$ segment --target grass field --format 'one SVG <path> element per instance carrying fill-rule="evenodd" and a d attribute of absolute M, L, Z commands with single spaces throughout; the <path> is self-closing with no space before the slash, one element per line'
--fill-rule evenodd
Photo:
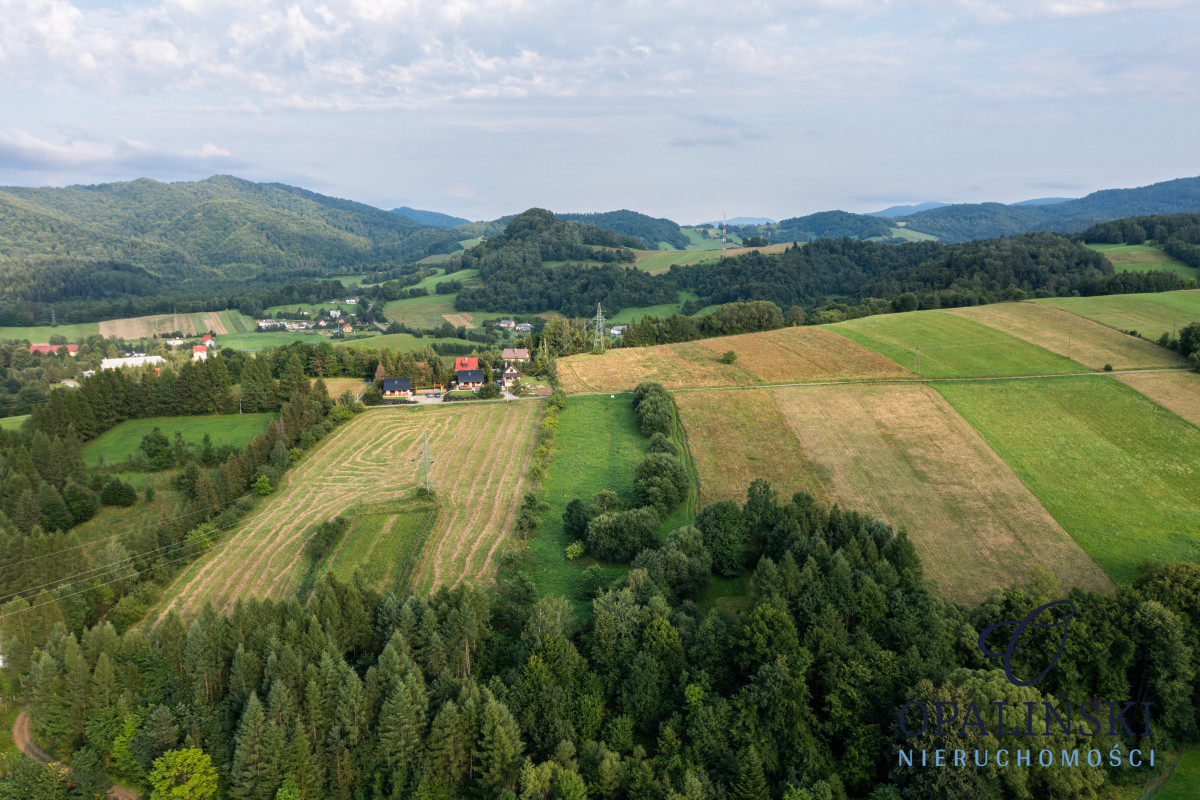
<path fill-rule="evenodd" d="M 210 435 L 214 446 L 229 445 L 241 447 L 256 435 L 263 432 L 275 415 L 268 413 L 147 418 L 127 421 L 107 431 L 85 445 L 82 452 L 85 462 L 90 466 L 105 464 L 119 464 L 138 452 L 142 438 L 157 427 L 169 438 L 173 440 L 175 431 L 180 431 L 187 443 L 199 446 L 206 433 Z"/>
<path fill-rule="evenodd" d="M 1200 748 L 1194 747 L 1186 753 L 1167 781 L 1154 796 L 1154 800 L 1193 800 L 1200 795 Z"/>
<path fill-rule="evenodd" d="M 681 227 L 681 231 L 691 241 L 687 250 L 704 250 L 708 251 L 721 249 L 720 227 L 704 226 L 708 230 L 713 231 L 714 238 L 707 238 L 702 236 L 697 227 Z M 730 243 L 736 242 L 741 243 L 739 239 L 731 234 L 727 237 Z"/>
<path fill-rule="evenodd" d="M 1001 303 L 951 310 L 947 312 L 1014 336 L 1058 355 L 1070 358 L 1092 369 L 1101 369 L 1109 363 L 1116 369 L 1174 367 L 1186 366 L 1186 361 L 1175 352 L 1093 321 L 1051 306 L 1030 302 Z"/>
<path fill-rule="evenodd" d="M 418 350 L 431 345 L 440 343 L 447 344 L 472 345 L 472 343 L 464 340 L 451 338 L 419 337 L 405 333 L 398 334 L 386 334 L 348 341 L 341 342 L 344 346 L 353 347 L 361 347 L 374 349 L 389 348 L 396 351 L 403 352 Z"/>
<path fill-rule="evenodd" d="M 571 397 L 560 414 L 555 450 L 541 488 L 550 507 L 542 516 L 543 530 L 529 541 L 528 550 L 533 563 L 531 576 L 539 594 L 560 594 L 575 602 L 578 611 L 584 568 L 593 561 L 585 557 L 572 563 L 566 558 L 565 549 L 570 543 L 563 532 L 562 516 L 568 503 L 576 497 L 588 502 L 593 495 L 604 489 L 614 490 L 624 501 L 632 501 L 632 470 L 645 454 L 647 440 L 638 432 L 630 396 L 609 397 Z M 618 578 L 626 569 L 620 565 L 604 567 L 610 580 Z"/>
<path fill-rule="evenodd" d="M 0 428 L 7 430 L 19 430 L 29 415 L 25 415 L 13 416 L 0 418 Z"/>
<path fill-rule="evenodd" d="M 425 592 L 437 586 L 490 579 L 500 549 L 511 530 L 522 491 L 540 402 L 511 402 L 423 408 L 390 408 L 371 410 L 332 433 L 287 474 L 278 490 L 222 542 L 179 576 L 167 593 L 161 608 L 193 613 L 209 600 L 223 609 L 244 595 L 281 599 L 295 594 L 309 568 L 303 547 L 315 524 L 360 508 L 364 502 L 380 503 L 405 497 L 416 487 L 423 433 L 428 435 L 434 461 L 434 479 L 442 507 L 437 524 L 426 543 L 412 581 L 413 588 Z"/>
<path fill-rule="evenodd" d="M 1092 556 L 1115 582 L 1128 582 L 1135 577 L 1139 562 L 1200 561 L 1200 544 L 1195 535 L 1200 528 L 1200 431 L 1131 388 L 1106 376 L 1030 380 L 938 383 L 936 387 L 982 435 L 1069 534 Z"/>
<path fill-rule="evenodd" d="M 1200 291 L 1178 291 L 1172 292 L 1145 294 L 1114 295 L 1080 298 L 1054 298 L 1035 301 L 1071 312 L 1123 331 L 1132 330 L 1138 331 L 1144 337 L 1156 342 L 1163 333 L 1171 333 L 1192 322 L 1200 322 Z"/>
<path fill-rule="evenodd" d="M 384 315 L 388 321 L 398 321 L 414 327 L 429 328 L 438 326 L 447 320 L 456 325 L 464 324 L 468 327 L 475 327 L 485 320 L 502 318 L 510 315 L 498 312 L 459 312 L 454 307 L 455 295 L 430 295 L 425 297 L 413 298 L 389 302 L 383 309 Z"/>
<path fill-rule="evenodd" d="M 437 519 L 438 507 L 434 502 L 405 502 L 363 507 L 354 517 L 350 528 L 328 559 L 324 570 L 348 583 L 357 571 L 365 584 L 383 593 L 393 589 L 404 591 L 431 528 Z"/>
<path fill-rule="evenodd" d="M 979 602 L 992 587 L 1007 586 L 1025 579 L 1032 563 L 1043 564 L 1067 584 L 1102 590 L 1112 585 L 1098 566 L 1055 521 L 1001 459 L 942 397 L 927 386 L 904 384 L 775 388 L 726 395 L 692 392 L 676 394 L 699 477 L 703 504 L 729 498 L 744 502 L 746 488 L 755 477 L 767 478 L 783 499 L 803 490 L 824 501 L 868 512 L 896 526 L 906 526 L 931 578 L 936 579 L 943 593 L 962 602 Z"/>
<path fill-rule="evenodd" d="M 1117 272 L 1164 270 L 1176 272 L 1184 276 L 1194 278 L 1198 276 L 1197 270 L 1171 257 L 1159 248 L 1148 245 L 1092 244 L 1089 248 L 1105 255 Z"/>
<path fill-rule="evenodd" d="M 939 238 L 933 235 L 909 229 L 905 227 L 896 226 L 891 228 L 891 237 L 903 239 L 909 242 L 928 241 L 935 241 Z"/>
<path fill-rule="evenodd" d="M 135 340 L 178 331 L 187 336 L 199 335 L 211 331 L 218 336 L 251 332 L 254 328 L 254 322 L 238 311 L 224 311 L 150 315 L 141 317 L 112 320 L 98 323 L 98 333 L 103 336 Z"/>
<path fill-rule="evenodd" d="M 0 327 L 0 340 L 12 340 L 16 341 L 27 340 L 32 344 L 48 344 L 50 337 L 56 335 L 65 337 L 70 343 L 74 343 L 79 339 L 99 334 L 99 323 L 61 324 L 55 326 Z"/>
<path fill-rule="evenodd" d="M 1132 373 L 1116 376 L 1118 380 L 1135 389 L 1161 406 L 1176 414 L 1196 426 L 1200 426 L 1200 376 L 1196 372 Z"/>
<path fill-rule="evenodd" d="M 635 264 L 638 269 L 652 273 L 665 272 L 673 265 L 684 265 L 716 260 L 720 257 L 719 246 L 716 253 L 711 250 L 700 250 L 678 251 L 674 250 L 662 251 L 636 251 L 637 260 Z"/>
<path fill-rule="evenodd" d="M 235 334 L 218 337 L 218 342 L 221 347 L 235 349 L 247 352 L 254 352 L 291 343 L 297 341 L 316 343 L 327 340 L 315 331 L 266 331 L 258 333 Z"/>
<path fill-rule="evenodd" d="M 648 348 L 620 348 L 599 356 L 588 354 L 574 356 L 558 361 L 559 378 L 568 393 L 628 391 L 644 380 L 660 381 L 668 388 L 719 386 L 741 386 L 865 377 L 906 377 L 908 372 L 892 362 L 845 338 L 814 327 L 795 327 L 754 334 L 744 334 Z M 738 355 L 734 364 L 724 364 L 721 356 L 730 349 Z"/>
<path fill-rule="evenodd" d="M 632 321 L 635 317 L 639 319 L 647 315 L 651 315 L 661 318 L 665 318 L 677 313 L 682 313 L 683 304 L 690 300 L 696 300 L 697 296 L 693 293 L 684 291 L 679 293 L 678 303 L 644 307 L 631 307 L 623 309 L 608 320 L 609 325 L 626 324 Z"/>
<path fill-rule="evenodd" d="M 1070 373 L 1087 371 L 1084 366 L 1010 335 L 964 318 L 940 311 L 919 311 L 906 313 L 871 316 L 820 327 L 851 339 L 871 351 L 887 357 L 908 370 L 913 370 L 915 365 L 915 348 L 920 347 L 920 375 L 924 377 L 967 377 Z"/>
<path fill-rule="evenodd" d="M 337 399 L 344 391 L 349 390 L 353 392 L 356 396 L 368 387 L 369 383 L 357 378 L 326 378 L 324 381 L 330 397 Z"/>

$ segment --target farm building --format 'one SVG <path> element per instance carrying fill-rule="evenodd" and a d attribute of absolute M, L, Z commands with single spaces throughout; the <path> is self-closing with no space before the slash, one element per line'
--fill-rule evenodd
<path fill-rule="evenodd" d="M 528 323 L 520 323 L 515 326 L 515 330 L 518 332 L 532 332 L 533 328 L 532 324 Z"/>
<path fill-rule="evenodd" d="M 457 371 L 457 385 L 458 389 L 476 391 L 483 386 L 484 380 L 483 370 L 475 369 Z M 478 359 L 470 359 L 474 362 Z"/>
<path fill-rule="evenodd" d="M 192 360 L 197 361 L 201 361 L 206 360 L 208 355 L 207 346 L 202 344 L 203 345 L 194 345 L 192 349 Z"/>
<path fill-rule="evenodd" d="M 383 381 L 383 394 L 384 398 L 408 398 L 413 396 L 411 384 L 411 379 L 406 377 L 400 377 L 396 378 L 385 378 Z"/>
<path fill-rule="evenodd" d="M 454 368 L 455 371 L 472 370 L 478 370 L 478 357 L 456 357 Z"/>
<path fill-rule="evenodd" d="M 144 365 L 156 365 L 164 363 L 165 359 L 161 356 L 144 356 L 139 356 L 120 358 L 106 358 L 101 361 L 101 370 L 146 366 Z"/>
<path fill-rule="evenodd" d="M 509 329 L 514 328 L 516 324 L 513 320 L 507 319 L 502 319 L 497 322 L 497 327 Z"/>
<path fill-rule="evenodd" d="M 67 348 L 68 355 L 72 356 L 76 356 L 78 349 L 78 345 L 63 345 L 38 344 L 31 345 L 29 349 L 30 353 L 57 354 L 60 349 L 64 347 Z"/>
<path fill-rule="evenodd" d="M 529 359 L 530 355 L 529 350 L 525 348 L 505 348 L 502 352 L 502 358 L 508 361 L 524 361 Z"/>

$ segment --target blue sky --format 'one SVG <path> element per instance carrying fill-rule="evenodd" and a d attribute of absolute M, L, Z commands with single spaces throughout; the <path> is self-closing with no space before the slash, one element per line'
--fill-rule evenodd
<path fill-rule="evenodd" d="M 922 200 L 1011 202 L 1041 196 L 1070 196 L 1200 174 L 1200 1 L 986 0 L 801 0 L 797 2 L 544 2 L 540 0 L 358 0 L 322 3 L 299 0 L 173 0 L 143 3 L 53 0 L 0 0 L 0 185 L 60 185 L 134 179 L 191 180 L 219 173 L 289 183 L 387 208 L 410 205 L 482 220 L 536 205 L 566 212 L 629 208 L 687 223 L 735 215 L 783 217 L 836 208 L 862 212 Z"/>

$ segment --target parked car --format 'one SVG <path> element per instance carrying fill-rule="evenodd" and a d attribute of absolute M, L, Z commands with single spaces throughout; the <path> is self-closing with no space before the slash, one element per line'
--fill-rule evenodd
<path fill-rule="evenodd" d="M 425 396 L 427 398 L 433 398 L 435 394 L 431 393 L 426 393 Z"/>
<path fill-rule="evenodd" d="M 436 392 L 435 394 L 434 392 L 434 397 L 436 397 L 440 398 L 442 396 L 440 392 Z"/>

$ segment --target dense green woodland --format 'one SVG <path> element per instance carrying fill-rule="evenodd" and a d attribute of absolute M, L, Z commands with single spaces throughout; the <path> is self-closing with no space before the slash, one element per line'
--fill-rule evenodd
<path fill-rule="evenodd" d="M 561 219 L 577 222 L 638 239 L 642 243 L 639 248 L 654 250 L 659 248 L 660 243 L 664 242 L 680 250 L 686 249 L 691 242 L 676 222 L 663 218 L 653 218 L 637 212 L 623 209 L 618 211 L 598 213 L 569 213 L 556 215 Z"/>
<path fill-rule="evenodd" d="M 1140 245 L 1152 241 L 1159 245 L 1167 254 L 1192 267 L 1200 268 L 1200 214 L 1175 214 L 1128 218 L 1093 226 L 1080 235 L 1083 242 Z"/>
<path fill-rule="evenodd" d="M 156 627 L 119 634 L 106 622 L 78 636 L 59 626 L 24 665 L 23 691 L 39 741 L 76 764 L 77 780 L 93 793 L 105 787 L 104 767 L 164 791 L 183 762 L 220 790 L 191 797 L 271 798 L 770 798 L 1087 798 L 1102 781 L 1133 781 L 1131 772 L 1088 767 L 928 770 L 896 767 L 896 748 L 955 746 L 900 734 L 896 715 L 906 700 L 977 702 L 987 719 L 996 702 L 1110 698 L 1153 703 L 1153 739 L 1067 734 L 1006 740 L 1006 747 L 1160 749 L 1196 738 L 1196 641 L 1200 618 L 1200 567 L 1189 564 L 1160 565 L 1110 597 L 1072 590 L 1079 611 L 1058 667 L 1036 688 L 1016 689 L 975 648 L 978 631 L 1064 595 L 1048 576 L 994 595 L 975 609 L 957 606 L 929 594 L 911 543 L 881 522 L 798 496 L 782 504 L 765 483 L 755 482 L 744 506 L 728 503 L 704 510 L 705 536 L 744 536 L 744 559 L 755 565 L 749 608 L 737 619 L 700 607 L 640 567 L 596 594 L 587 623 L 577 628 L 562 597 L 536 598 L 519 559 L 510 559 L 497 590 L 441 590 L 431 597 L 380 596 L 360 587 L 322 579 L 308 604 L 241 601 L 227 618 L 207 608 L 189 622 L 171 614 Z M 1046 640 L 1027 644 L 1014 659 L 1017 672 L 1036 674 L 1058 642 Z M 9 797 L 45 774 L 28 762 L 0 783 L 0 797 Z M 961 745 L 996 748 L 996 740 L 974 737 Z"/>

